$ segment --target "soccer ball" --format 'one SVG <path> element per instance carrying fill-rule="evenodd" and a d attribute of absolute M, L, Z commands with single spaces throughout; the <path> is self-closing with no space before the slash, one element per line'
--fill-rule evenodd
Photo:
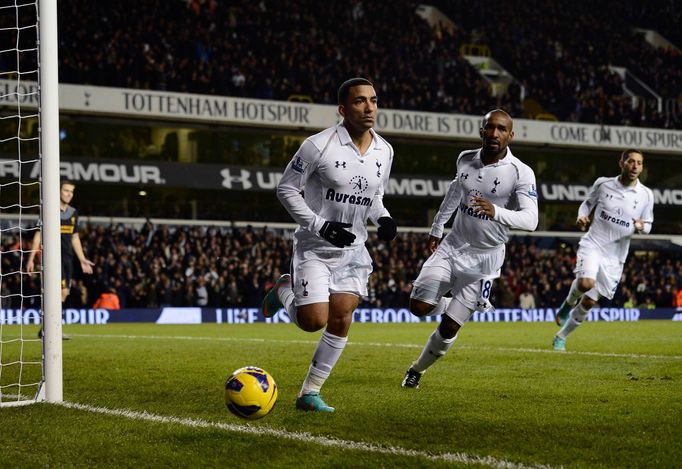
<path fill-rule="evenodd" d="M 247 366 L 234 371 L 227 379 L 225 386 L 225 403 L 230 412 L 241 418 L 248 419 L 259 419 L 271 412 L 278 398 L 278 391 L 277 386 L 272 376 L 263 369 L 253 366 Z"/>

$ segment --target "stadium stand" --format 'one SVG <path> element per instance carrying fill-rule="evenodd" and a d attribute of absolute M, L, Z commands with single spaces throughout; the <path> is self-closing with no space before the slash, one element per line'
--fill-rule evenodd
<path fill-rule="evenodd" d="M 656 47 L 646 41 L 641 27 L 663 28 L 662 34 L 679 40 L 679 28 L 672 27 L 670 18 L 680 17 L 670 5 L 660 10 L 614 1 L 591 2 L 586 0 L 571 2 L 529 0 L 524 2 L 506 2 L 495 8 L 494 17 L 504 22 L 490 21 L 487 10 L 467 8 L 463 1 L 432 1 L 463 29 L 471 32 L 468 40 L 487 45 L 495 58 L 513 73 L 526 87 L 527 95 L 563 121 L 570 121 L 681 129 L 681 116 L 657 101 L 640 94 L 636 95 L 639 101 L 635 106 L 623 87 L 634 88 L 613 70 L 613 66 L 623 67 L 643 82 L 659 97 L 679 106 L 679 99 L 682 92 L 682 55 L 676 46 Z"/>
<path fill-rule="evenodd" d="M 401 0 L 388 4 L 331 2 L 325 5 L 326 15 L 316 15 L 319 4 L 313 1 L 249 2 L 173 2 L 155 1 L 142 7 L 138 2 L 126 1 L 99 5 L 90 11 L 90 3 L 77 0 L 59 4 L 64 12 L 60 26 L 62 49 L 60 77 L 63 82 L 178 91 L 284 100 L 293 95 L 308 96 L 316 103 L 334 103 L 338 77 L 347 75 L 350 70 L 369 76 L 381 84 L 382 105 L 388 108 L 423 110 L 452 110 L 478 114 L 478 109 L 489 107 L 490 95 L 483 79 L 457 52 L 459 45 L 457 38 L 435 36 L 426 22 L 414 14 L 418 2 Z M 102 19 L 86 42 L 83 37 L 94 22 L 84 17 L 74 21 L 67 18 L 85 10 Z M 375 19 L 388 17 L 394 20 L 389 23 Z M 166 32 L 160 39 L 158 31 Z M 147 31 L 155 31 L 153 38 Z"/>
<path fill-rule="evenodd" d="M 513 115 L 546 113 L 564 121 L 670 128 L 682 128 L 678 99 L 682 90 L 679 49 L 651 47 L 633 27 L 660 24 L 672 40 L 680 40 L 673 18 L 680 13 L 623 5 L 615 1 L 599 2 L 597 6 L 585 0 L 569 3 L 555 1 L 507 2 L 495 8 L 493 22 L 488 21 L 487 10 L 470 8 L 461 1 L 433 1 L 455 24 L 455 29 L 430 24 L 415 13 L 420 3 L 408 0 L 389 2 L 328 2 L 323 15 L 317 14 L 319 3 L 309 0 L 269 2 L 229 1 L 150 1 L 143 5 L 130 0 L 92 4 L 83 0 L 60 2 L 61 77 L 62 82 L 285 100 L 292 96 L 307 97 L 317 103 L 334 104 L 338 77 L 352 72 L 372 77 L 380 86 L 381 105 L 386 108 L 475 114 L 494 106 L 506 108 Z M 462 45 L 483 44 L 515 78 L 509 87 L 495 97 L 487 80 L 461 55 Z M 620 76 L 610 65 L 625 67 L 661 97 L 658 101 L 639 96 L 635 102 L 623 91 L 628 79 Z"/>
<path fill-rule="evenodd" d="M 77 277 L 68 300 L 70 307 L 91 307 L 101 293 L 112 287 L 116 289 L 122 308 L 178 306 L 253 307 L 260 305 L 263 294 L 288 267 L 292 246 L 291 231 L 260 228 L 176 227 L 147 223 L 138 229 L 119 224 L 107 226 L 88 224 L 81 230 L 81 240 L 88 257 L 96 263 L 94 275 Z M 572 271 L 575 258 L 575 242 L 555 237 L 514 236 L 510 242 L 501 278 L 495 286 L 493 303 L 499 307 L 519 307 L 521 294 L 527 291 L 534 296 L 537 307 L 557 307 L 565 296 L 573 278 Z M 374 273 L 370 279 L 369 300 L 363 305 L 377 307 L 407 307 L 412 281 L 429 255 L 426 233 L 401 232 L 397 240 L 387 245 L 371 234 L 367 245 L 375 262 Z M 677 279 L 682 278 L 682 250 L 639 250 L 635 248 L 627 261 L 623 281 L 613 304 L 623 305 L 628 302 L 639 307 L 652 303 L 659 307 L 672 307 L 674 297 L 682 286 Z M 17 240 L 9 239 L 3 243 L 2 268 L 5 272 L 17 271 L 21 261 L 18 253 L 3 254 L 16 248 Z M 19 292 L 18 276 L 10 276 L 3 284 L 3 295 Z M 39 291 L 38 281 L 34 279 L 24 286 L 24 296 L 30 295 L 32 289 Z M 7 307 L 19 307 L 8 302 Z M 32 306 L 25 300 L 24 307 Z"/>

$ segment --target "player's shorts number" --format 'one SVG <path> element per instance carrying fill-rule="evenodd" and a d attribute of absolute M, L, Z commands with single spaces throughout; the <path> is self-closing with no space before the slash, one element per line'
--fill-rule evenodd
<path fill-rule="evenodd" d="M 481 297 L 487 299 L 489 299 L 491 293 L 492 281 L 493 280 L 487 279 L 482 279 L 480 280 L 481 284 Z"/>

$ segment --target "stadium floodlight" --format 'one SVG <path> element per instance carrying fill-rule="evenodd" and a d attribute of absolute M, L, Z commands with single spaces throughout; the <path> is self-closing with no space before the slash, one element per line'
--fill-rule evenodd
<path fill-rule="evenodd" d="M 57 0 L 14 0 L 11 5 L 0 5 L 0 50 L 0 78 L 12 83 L 1 91 L 0 110 L 0 150 L 3 154 L 0 184 L 0 207 L 2 258 L 0 265 L 0 283 L 18 283 L 20 294 L 11 294 L 2 284 L 0 319 L 0 406 L 18 406 L 40 401 L 59 402 L 63 399 L 61 314 L 61 272 L 59 182 L 59 122 L 57 36 Z M 31 249 L 35 220 L 30 210 L 36 210 L 40 219 L 42 266 L 33 275 L 26 271 L 26 256 Z M 43 329 L 42 340 L 36 335 L 37 328 L 28 326 L 34 316 L 30 313 L 37 311 L 42 317 Z M 25 169 L 33 166 L 40 159 L 40 173 L 36 175 Z M 28 103 L 37 104 L 38 112 L 28 110 Z M 38 87 L 28 85 L 37 78 Z M 32 291 L 31 285 L 40 285 L 36 292 Z M 12 152 L 10 158 L 5 157 L 8 151 Z"/>

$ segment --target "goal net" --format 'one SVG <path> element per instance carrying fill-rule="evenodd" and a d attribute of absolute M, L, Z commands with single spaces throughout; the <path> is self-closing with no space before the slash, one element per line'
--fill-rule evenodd
<path fill-rule="evenodd" d="M 40 39 L 56 48 L 56 0 L 0 0 L 0 406 L 22 405 L 46 399 L 46 380 L 57 378 L 57 401 L 61 400 L 61 336 L 58 344 L 54 339 L 57 333 L 61 335 L 61 312 L 53 292 L 59 292 L 60 259 L 58 223 L 55 228 L 53 205 L 58 210 L 58 102 L 56 98 L 56 49 L 53 57 L 46 59 Z M 30 254 L 35 250 L 35 272 L 29 272 L 26 265 Z M 40 246 L 33 246 L 33 237 L 37 229 L 43 230 Z M 45 204 L 55 199 L 53 191 L 45 192 L 46 184 L 55 185 L 57 203 Z M 45 30 L 40 20 L 45 12 L 52 28 Z M 57 137 L 55 151 L 42 151 L 54 144 L 53 132 Z M 44 164 L 48 153 L 50 160 L 57 160 L 48 166 Z M 56 251 L 56 262 L 47 263 Z M 45 322 L 45 333 L 38 334 Z M 57 282 L 56 289 L 47 282 Z M 48 87 L 46 77 L 53 83 Z"/>

